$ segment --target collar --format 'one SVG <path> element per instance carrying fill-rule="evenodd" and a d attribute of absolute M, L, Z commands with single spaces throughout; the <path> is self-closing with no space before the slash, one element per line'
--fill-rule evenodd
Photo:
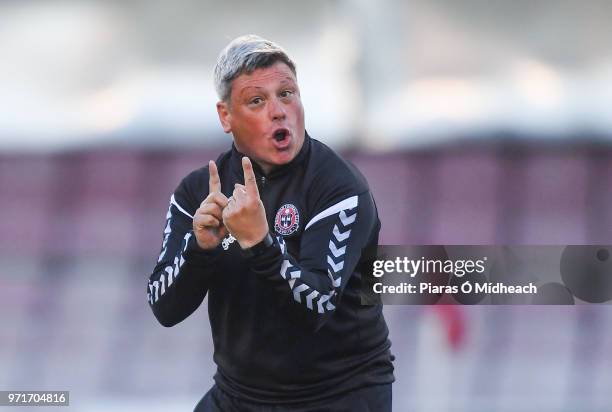
<path fill-rule="evenodd" d="M 289 173 L 304 162 L 310 151 L 311 139 L 307 132 L 305 132 L 304 142 L 300 150 L 293 160 L 288 163 L 274 168 L 267 176 L 256 162 L 252 161 L 254 171 L 258 182 L 264 177 L 267 179 L 274 179 L 278 177 L 283 176 Z M 239 151 L 237 149 L 234 143 L 232 143 L 230 163 L 231 165 L 232 173 L 240 182 L 244 183 L 244 178 L 241 160 L 245 155 Z"/>

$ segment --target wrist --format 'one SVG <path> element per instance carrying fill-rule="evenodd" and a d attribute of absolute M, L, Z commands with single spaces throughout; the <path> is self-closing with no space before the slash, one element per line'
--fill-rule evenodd
<path fill-rule="evenodd" d="M 200 250 L 201 251 L 211 251 L 216 249 L 221 242 L 211 243 L 213 244 L 201 242 L 196 238 L 195 241 L 196 248 Z"/>
<path fill-rule="evenodd" d="M 258 242 L 251 246 L 245 247 L 241 244 L 242 252 L 243 256 L 248 257 L 252 257 L 260 255 L 264 252 L 274 244 L 274 239 L 269 232 L 266 232 L 265 236 Z"/>
<path fill-rule="evenodd" d="M 269 229 L 268 231 L 266 227 L 266 231 L 259 236 L 255 237 L 251 239 L 240 239 L 236 238 L 239 244 L 242 249 L 247 249 L 252 247 L 258 244 L 264 240 L 269 234 Z"/>
<path fill-rule="evenodd" d="M 186 246 L 185 250 L 183 254 L 185 259 L 196 265 L 205 264 L 209 263 L 214 260 L 219 256 L 219 252 L 218 248 L 206 249 L 203 248 L 199 245 L 194 235 L 189 240 Z"/>

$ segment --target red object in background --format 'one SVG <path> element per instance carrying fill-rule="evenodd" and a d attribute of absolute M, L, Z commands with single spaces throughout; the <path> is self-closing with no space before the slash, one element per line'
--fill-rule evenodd
<path fill-rule="evenodd" d="M 448 342 L 453 350 L 459 350 L 464 342 L 466 333 L 466 323 L 465 316 L 461 307 L 454 305 L 435 305 L 434 308 L 441 317 L 446 327 L 446 331 Z"/>

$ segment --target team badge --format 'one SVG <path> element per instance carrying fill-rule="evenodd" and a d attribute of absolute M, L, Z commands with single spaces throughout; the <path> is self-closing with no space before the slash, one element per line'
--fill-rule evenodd
<path fill-rule="evenodd" d="M 283 236 L 287 236 L 293 234 L 298 230 L 299 226 L 299 213 L 296 207 L 292 204 L 286 204 L 281 206 L 277 212 L 275 219 L 275 231 L 279 234 Z"/>

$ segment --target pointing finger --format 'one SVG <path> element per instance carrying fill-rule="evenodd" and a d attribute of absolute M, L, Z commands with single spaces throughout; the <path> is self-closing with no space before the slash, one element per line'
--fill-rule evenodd
<path fill-rule="evenodd" d="M 259 194 L 256 182 L 256 178 L 254 172 L 251 161 L 248 157 L 243 157 L 242 162 L 246 191 L 248 196 L 254 198 L 259 199 Z"/>
<path fill-rule="evenodd" d="M 209 193 L 217 192 L 221 192 L 221 185 L 219 176 L 217 168 L 215 162 L 211 160 L 210 162 L 209 160 Z"/>

